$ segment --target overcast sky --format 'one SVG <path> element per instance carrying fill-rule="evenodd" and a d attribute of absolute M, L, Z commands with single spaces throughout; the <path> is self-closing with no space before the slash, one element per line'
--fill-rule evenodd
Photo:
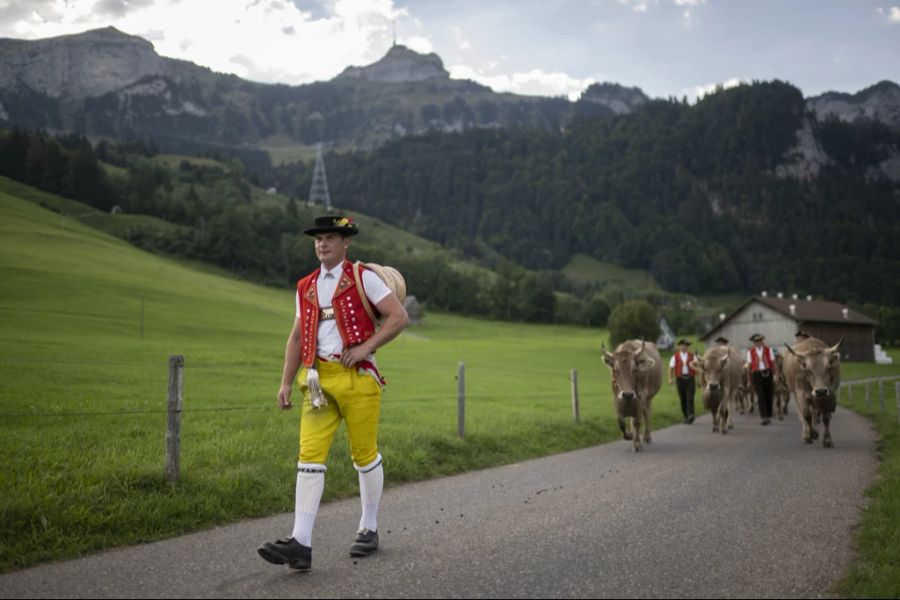
<path fill-rule="evenodd" d="M 35 39 L 109 26 L 150 40 L 161 55 L 187 60 L 256 81 L 295 84 L 332 78 L 347 66 L 373 63 L 389 49 L 395 22 L 398 42 L 422 52 L 437 52 L 453 77 L 475 79 L 499 91 L 576 97 L 591 82 L 610 81 L 640 88 L 653 97 L 682 96 L 694 97 L 718 83 L 779 79 L 790 81 L 810 96 L 829 90 L 854 92 L 885 79 L 900 81 L 900 0 L 262 0 L 0 0 L 0 37 Z"/>

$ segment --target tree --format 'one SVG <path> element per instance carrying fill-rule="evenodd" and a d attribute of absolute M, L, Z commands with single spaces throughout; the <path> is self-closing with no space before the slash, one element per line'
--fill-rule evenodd
<path fill-rule="evenodd" d="M 593 327 L 603 327 L 607 325 L 610 315 L 610 308 L 606 301 L 599 295 L 595 295 L 590 300 L 585 308 L 585 316 L 584 320 L 586 325 Z"/>
<path fill-rule="evenodd" d="M 659 326 L 655 309 L 646 300 L 629 300 L 618 306 L 612 312 L 609 319 L 610 342 L 613 347 L 627 340 L 634 339 L 641 339 L 655 342 L 659 335 Z"/>
<path fill-rule="evenodd" d="M 104 170 L 100 166 L 94 156 L 90 143 L 87 139 L 82 138 L 76 150 L 72 153 L 65 179 L 65 186 L 69 196 L 96 208 L 103 210 L 109 210 L 115 203 L 115 195 Z"/>

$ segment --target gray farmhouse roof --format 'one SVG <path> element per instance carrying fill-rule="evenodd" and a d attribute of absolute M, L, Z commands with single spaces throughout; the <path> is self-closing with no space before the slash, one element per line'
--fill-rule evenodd
<path fill-rule="evenodd" d="M 778 298 L 759 296 L 752 296 L 733 312 L 724 320 L 719 322 L 702 337 L 707 338 L 715 333 L 752 302 L 758 302 L 787 317 L 799 323 L 836 323 L 869 326 L 875 327 L 879 323 L 859 312 L 853 310 L 838 302 L 820 301 L 808 301 L 804 299 Z M 790 309 L 791 304 L 795 306 L 793 314 Z M 843 315 L 847 308 L 847 317 Z"/>

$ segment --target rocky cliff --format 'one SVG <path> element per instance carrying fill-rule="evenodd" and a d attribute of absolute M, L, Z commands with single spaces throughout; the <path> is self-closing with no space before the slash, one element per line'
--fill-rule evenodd
<path fill-rule="evenodd" d="M 629 114 L 651 99 L 637 87 L 628 88 L 616 83 L 596 83 L 589 86 L 582 94 L 578 102 L 598 104 L 607 108 L 615 114 Z"/>
<path fill-rule="evenodd" d="M 884 123 L 893 128 L 900 129 L 900 86 L 896 83 L 889 81 L 882 81 L 855 94 L 828 92 L 819 96 L 812 97 L 807 100 L 807 105 L 816 115 L 820 121 L 832 116 L 847 122 L 854 122 L 861 119 L 868 119 Z"/>
<path fill-rule="evenodd" d="M 0 83 L 2 87 L 16 86 L 43 93 L 52 98 L 77 99 L 101 95 L 133 83 L 146 77 L 166 74 L 165 60 L 156 53 L 151 43 L 138 37 L 125 34 L 111 27 L 78 34 L 32 41 L 0 39 Z"/>

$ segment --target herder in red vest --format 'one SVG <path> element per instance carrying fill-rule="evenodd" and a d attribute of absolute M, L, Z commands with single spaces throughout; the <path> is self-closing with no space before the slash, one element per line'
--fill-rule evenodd
<path fill-rule="evenodd" d="M 351 556 L 367 556 L 378 549 L 377 513 L 383 486 L 382 458 L 376 445 L 383 381 L 375 364 L 374 351 L 398 335 L 409 322 L 406 311 L 396 296 L 374 272 L 361 266 L 361 290 L 353 273 L 353 266 L 346 258 L 351 236 L 358 234 L 358 225 L 348 217 L 326 216 L 315 219 L 315 226 L 304 230 L 305 234 L 315 237 L 315 249 L 321 267 L 297 283 L 296 318 L 286 347 L 282 381 L 277 397 L 281 409 L 291 409 L 292 382 L 301 368 L 298 380 L 305 400 L 301 409 L 300 446 L 295 498 L 296 502 L 294 527 L 290 537 L 263 544 L 257 551 L 265 560 L 303 570 L 311 567 L 312 531 L 324 487 L 325 465 L 334 434 L 342 419 L 346 419 L 352 459 L 359 478 L 362 514 L 356 539 L 350 550 Z M 362 294 L 383 318 L 380 330 L 363 307 Z"/>
<path fill-rule="evenodd" d="M 749 340 L 754 343 L 754 347 L 749 350 L 747 355 L 748 375 L 748 388 L 751 381 L 756 393 L 762 419 L 762 425 L 769 425 L 771 421 L 774 391 L 774 378 L 779 373 L 773 350 L 764 344 L 764 336 L 755 333 Z"/>
<path fill-rule="evenodd" d="M 682 338 L 678 343 L 678 350 L 670 360 L 668 381 L 669 385 L 673 385 L 673 376 L 677 378 L 677 388 L 685 424 L 692 424 L 695 419 L 694 403 L 696 384 L 696 371 L 690 366 L 696 358 L 694 354 L 688 351 L 691 342 Z"/>

